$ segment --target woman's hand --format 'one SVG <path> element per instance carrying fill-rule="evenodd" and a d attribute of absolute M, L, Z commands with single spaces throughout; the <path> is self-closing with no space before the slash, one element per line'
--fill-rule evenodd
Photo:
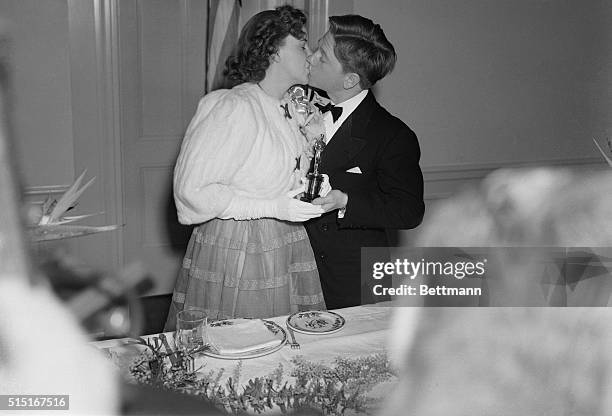
<path fill-rule="evenodd" d="M 294 222 L 302 222 L 321 216 L 324 212 L 322 207 L 305 202 L 294 198 L 298 195 L 304 192 L 304 185 L 303 185 L 289 192 L 283 197 L 277 198 L 278 204 L 278 219 Z"/>
<path fill-rule="evenodd" d="M 303 185 L 283 195 L 273 199 L 261 199 L 242 197 L 234 197 L 229 207 L 218 217 L 224 219 L 232 218 L 238 220 L 246 220 L 262 218 L 274 218 L 286 221 L 295 222 L 303 222 L 321 216 L 324 212 L 322 207 L 305 202 L 294 198 L 298 195 L 304 192 Z"/>

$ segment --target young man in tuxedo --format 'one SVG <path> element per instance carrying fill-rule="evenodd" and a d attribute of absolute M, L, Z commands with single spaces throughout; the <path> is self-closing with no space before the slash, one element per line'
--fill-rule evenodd
<path fill-rule="evenodd" d="M 409 127 L 378 104 L 369 88 L 393 69 L 396 59 L 395 50 L 380 27 L 369 19 L 355 15 L 329 17 L 330 29 L 319 41 L 318 47 L 309 58 L 311 66 L 310 85 L 325 91 L 331 100 L 331 105 L 326 106 L 324 116 L 327 143 L 322 155 L 320 171 L 329 175 L 332 190 L 327 196 L 312 201 L 323 207 L 326 213 L 307 222 L 306 226 L 317 262 L 326 303 L 328 310 L 373 302 L 371 279 L 361 280 L 361 247 L 389 247 L 386 229 L 409 229 L 420 225 L 424 213 L 422 172 L 419 166 L 420 150 L 416 135 Z"/>

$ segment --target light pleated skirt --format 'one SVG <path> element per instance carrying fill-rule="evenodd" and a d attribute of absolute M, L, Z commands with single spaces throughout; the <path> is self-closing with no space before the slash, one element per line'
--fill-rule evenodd
<path fill-rule="evenodd" d="M 313 252 L 306 231 L 302 225 L 271 219 L 263 219 L 244 221 L 214 219 L 194 228 L 175 287 L 165 330 L 174 330 L 176 313 L 184 309 L 198 308 L 205 310 L 211 319 L 221 319 L 241 317 L 267 318 L 305 310 L 324 310 L 325 305 Z"/>

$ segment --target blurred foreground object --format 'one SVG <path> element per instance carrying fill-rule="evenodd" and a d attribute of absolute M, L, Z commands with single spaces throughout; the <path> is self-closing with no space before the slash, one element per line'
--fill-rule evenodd
<path fill-rule="evenodd" d="M 10 109 L 8 105 L 9 84 L 7 62 L 10 44 L 7 37 L 3 36 L 2 21 L 0 21 L 0 381 L 0 394 L 52 394 L 69 395 L 70 414 L 114 414 L 118 413 L 119 393 L 117 376 L 103 357 L 89 346 L 74 317 L 64 309 L 41 279 L 37 282 L 30 282 L 34 275 L 31 271 L 30 262 L 22 234 L 22 223 L 19 214 L 19 196 L 12 155 L 10 149 L 8 114 Z"/>
<path fill-rule="evenodd" d="M 89 346 L 75 319 L 44 286 L 32 287 L 23 279 L 0 279 L 0 381 L 0 394 L 50 394 L 69 395 L 70 414 L 90 414 L 95 413 L 109 415 L 118 413 L 120 393 L 118 375 L 110 363 L 93 348 Z"/>
<path fill-rule="evenodd" d="M 399 308 L 395 315 L 391 342 L 395 365 L 400 369 L 400 384 L 390 398 L 384 415 L 494 415 L 513 416 L 536 415 L 575 415 L 606 416 L 612 414 L 612 307 L 441 308 Z M 597 253 L 612 246 L 612 173 L 576 174 L 566 170 L 541 168 L 520 170 L 500 170 L 492 173 L 480 185 L 439 203 L 419 230 L 417 245 L 431 247 L 566 247 L 591 252 L 596 265 L 602 269 L 601 275 L 578 275 L 578 280 L 562 279 L 557 287 L 566 297 L 563 304 L 609 305 L 612 291 L 609 261 L 598 259 Z M 542 294 L 541 268 L 529 257 L 530 249 L 525 256 L 505 257 L 505 270 L 498 277 L 506 286 L 515 288 L 514 295 L 523 297 Z M 566 271 L 572 265 L 567 261 L 558 271 Z"/>
<path fill-rule="evenodd" d="M 483 248 L 487 258 L 486 276 L 477 283 L 484 294 L 469 306 L 612 306 L 612 178 L 612 172 L 578 173 L 565 169 L 536 168 L 532 169 L 501 169 L 490 174 L 478 185 L 438 203 L 431 208 L 415 239 L 415 246 L 433 248 L 456 247 L 470 253 L 470 248 Z M 448 298 L 428 296 L 418 300 L 429 306 L 449 306 Z"/>
<path fill-rule="evenodd" d="M 7 277 L 27 279 L 31 275 L 26 253 L 25 243 L 22 234 L 21 220 L 19 212 L 18 186 L 14 174 L 15 170 L 13 164 L 15 158 L 11 157 L 12 151 L 9 139 L 9 128 L 8 115 L 10 110 L 8 106 L 9 86 L 9 78 L 7 62 L 10 50 L 10 44 L 8 38 L 3 33 L 3 23 L 0 19 L 0 279 Z"/>
<path fill-rule="evenodd" d="M 608 308 L 425 308 L 420 311 L 418 327 L 399 361 L 399 383 L 396 390 L 390 395 L 383 416 L 405 415 L 410 416 L 487 415 L 510 416 L 543 415 L 572 415 L 607 416 L 612 414 L 612 401 L 610 397 L 612 374 L 612 331 L 609 323 L 612 318 L 612 310 Z"/>
<path fill-rule="evenodd" d="M 548 246 L 555 247 L 612 247 L 612 172 L 608 171 L 586 174 L 578 174 L 565 169 L 536 168 L 532 169 L 502 169 L 492 173 L 484 179 L 480 186 L 460 193 L 438 204 L 421 226 L 416 245 L 427 247 L 445 246 L 468 247 Z"/>
<path fill-rule="evenodd" d="M 148 291 L 152 286 L 152 282 L 141 263 L 132 263 L 117 274 L 95 270 L 81 263 L 75 258 L 64 252 L 55 252 L 36 259 L 38 267 L 49 280 L 55 293 L 81 322 L 85 330 L 91 335 L 107 338 L 111 337 L 140 336 L 144 319 L 139 296 Z"/>

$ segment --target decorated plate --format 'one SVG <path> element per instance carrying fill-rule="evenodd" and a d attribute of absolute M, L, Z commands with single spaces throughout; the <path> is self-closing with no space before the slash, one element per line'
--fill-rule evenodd
<path fill-rule="evenodd" d="M 235 360 L 255 358 L 270 354 L 279 350 L 287 343 L 287 336 L 285 330 L 274 322 L 266 320 L 262 320 L 267 329 L 276 337 L 281 341 L 278 345 L 271 346 L 258 349 L 253 349 L 246 352 L 236 353 L 219 353 L 211 349 L 207 349 L 203 351 L 204 355 L 215 358 Z M 245 320 L 242 319 L 228 319 L 226 320 L 217 321 L 209 324 L 210 327 L 230 326 Z"/>
<path fill-rule="evenodd" d="M 306 311 L 304 312 L 297 312 L 291 315 L 287 319 L 287 326 L 296 331 L 307 334 L 330 334 L 338 331 L 345 325 L 345 319 L 339 314 L 329 311 Z"/>

